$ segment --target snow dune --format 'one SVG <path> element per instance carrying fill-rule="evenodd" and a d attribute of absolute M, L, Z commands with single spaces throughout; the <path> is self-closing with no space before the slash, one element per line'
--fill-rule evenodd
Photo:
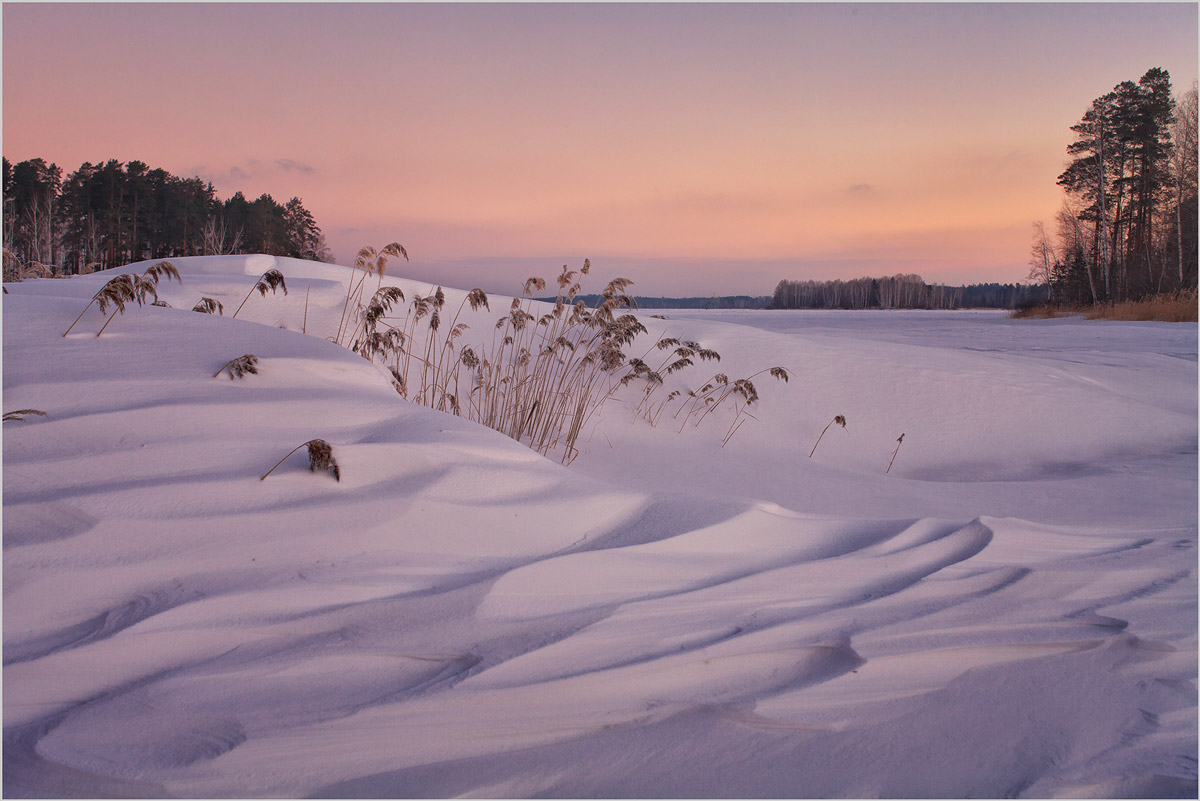
<path fill-rule="evenodd" d="M 717 349 L 731 378 L 780 364 L 794 373 L 788 385 L 761 376 L 754 416 L 721 448 L 729 416 L 679 431 L 666 414 L 655 428 L 632 417 L 636 389 L 604 412 L 569 469 L 477 424 L 401 401 L 385 370 L 334 344 L 349 268 L 255 256 L 176 259 L 184 281 L 159 287 L 172 309 L 133 308 L 95 338 L 103 319 L 93 308 L 66 339 L 60 335 L 109 275 L 12 283 L 3 302 L 4 411 L 37 407 L 48 415 L 4 425 L 4 794 L 19 796 L 556 797 L 1195 796 L 1197 743 L 1197 326 L 1008 320 L 996 313 L 928 313 L 640 312 L 650 336 L 679 336 Z M 290 293 L 251 298 L 236 319 L 187 312 L 202 295 L 220 300 L 230 315 L 262 271 L 283 271 Z M 303 448 L 263 481 L 258 478 L 290 449 L 316 436 L 332 443 L 342 478 L 308 470 Z M 212 373 L 243 352 L 259 356 L 259 373 L 235 381 Z M 492 312 L 462 313 L 483 342 L 509 299 L 492 297 Z M 838 413 L 847 418 L 807 458 L 819 432 Z M 410 298 L 431 288 L 388 276 Z M 447 307 L 458 308 L 466 289 L 447 289 Z"/>

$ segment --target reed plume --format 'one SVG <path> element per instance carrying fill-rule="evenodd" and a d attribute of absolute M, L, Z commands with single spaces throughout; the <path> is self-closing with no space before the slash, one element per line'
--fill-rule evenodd
<path fill-rule="evenodd" d="M 281 287 L 286 297 L 288 293 L 284 276 L 278 269 L 270 269 L 263 273 L 248 293 L 232 316 L 234 318 L 256 290 L 264 297 L 270 290 L 273 294 Z"/>
<path fill-rule="evenodd" d="M 253 354 L 246 354 L 231 360 L 223 365 L 218 371 L 213 374 L 214 378 L 220 375 L 222 371 L 228 370 L 230 375 L 231 380 L 242 377 L 246 374 L 258 374 L 257 367 L 258 357 Z"/>
<path fill-rule="evenodd" d="M 172 278 L 182 283 L 181 277 L 178 271 L 171 262 L 164 260 L 148 268 L 144 271 L 143 276 L 149 280 L 156 286 L 163 277 Z"/>
<path fill-rule="evenodd" d="M 371 246 L 363 247 L 357 254 L 347 289 L 347 294 L 337 332 L 333 341 L 342 345 L 342 338 L 351 326 L 349 311 L 352 298 L 356 308 L 361 309 L 361 298 L 365 279 L 371 275 L 378 275 L 377 292 L 381 287 L 382 277 L 384 276 L 389 257 L 403 257 L 407 262 L 409 257 L 405 248 L 399 242 L 391 242 L 378 252 Z M 353 271 L 362 269 L 363 274 L 356 284 Z"/>
<path fill-rule="evenodd" d="M 325 470 L 331 470 L 336 480 L 340 482 L 340 471 L 332 452 L 332 447 L 324 439 L 312 439 L 295 447 L 261 477 L 260 481 L 264 480 L 291 455 L 301 448 L 307 446 L 308 450 L 310 471 Z"/>
<path fill-rule="evenodd" d="M 202 313 L 211 314 L 216 313 L 223 317 L 223 304 L 213 298 L 203 297 L 193 306 L 192 311 Z"/>
<path fill-rule="evenodd" d="M 442 287 L 408 298 L 404 319 L 391 323 L 394 305 L 406 299 L 398 288 L 380 288 L 364 306 L 359 300 L 364 279 L 378 271 L 378 252 L 364 247 L 355 265 L 363 277 L 355 276 L 347 293 L 347 305 L 334 340 L 371 360 L 384 362 L 397 392 L 409 401 L 472 419 L 525 444 L 544 455 L 557 450 L 568 464 L 578 455 L 578 439 L 602 416 L 604 407 L 625 387 L 636 384 L 642 395 L 635 413 L 654 424 L 674 405 L 690 405 L 683 423 L 694 422 L 717 409 L 733 407 L 733 419 L 722 441 L 725 445 L 746 419 L 759 397 L 754 381 L 761 372 L 787 382 L 788 370 L 778 366 L 734 381 L 720 374 L 699 393 L 662 386 L 703 361 L 720 361 L 720 354 L 696 342 L 664 337 L 639 356 L 626 353 L 647 330 L 636 315 L 620 312 L 637 306 L 627 291 L 633 282 L 621 277 L 608 282 L 593 308 L 576 298 L 591 267 L 587 259 L 577 271 L 563 265 L 552 306 L 544 306 L 532 297 L 549 284 L 543 277 L 530 277 L 491 327 L 491 345 L 470 338 L 470 325 L 462 320 L 468 304 L 472 311 L 491 310 L 488 296 L 479 288 L 468 291 L 451 319 Z"/>
<path fill-rule="evenodd" d="M 123 315 L 127 303 L 135 302 L 140 306 L 147 304 L 147 297 L 152 295 L 157 302 L 157 285 L 163 276 L 183 282 L 177 270 L 169 261 L 163 261 L 148 268 L 142 275 L 132 274 L 125 274 L 114 277 L 101 287 L 67 329 L 62 336 L 65 337 L 93 303 L 98 305 L 102 314 L 107 313 L 107 308 L 111 303 L 116 309 L 97 333 L 98 338 L 118 312 Z"/>
<path fill-rule="evenodd" d="M 836 415 L 824 428 L 818 438 L 809 456 L 811 458 L 823 436 L 830 426 L 837 424 L 841 426 L 844 430 L 846 427 L 846 420 L 844 416 L 840 415 Z"/>

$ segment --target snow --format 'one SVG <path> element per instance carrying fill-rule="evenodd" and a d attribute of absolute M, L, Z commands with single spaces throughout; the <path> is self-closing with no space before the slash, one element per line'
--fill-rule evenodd
<path fill-rule="evenodd" d="M 792 380 L 755 379 L 762 400 L 723 448 L 732 412 L 680 430 L 669 410 L 655 426 L 633 417 L 634 386 L 587 431 L 569 468 L 478 424 L 402 401 L 385 370 L 332 343 L 351 270 L 298 260 L 235 256 L 173 260 L 184 280 L 159 287 L 173 308 L 132 308 L 95 338 L 103 319 L 93 307 L 65 339 L 61 334 L 110 274 L 9 284 L 3 303 L 4 411 L 37 407 L 48 415 L 3 425 L 4 794 L 17 796 L 622 797 L 1196 796 L 1197 741 L 1197 326 L 1173 324 L 1011 320 L 996 312 L 639 311 L 649 337 L 674 336 L 717 349 L 731 379 L 784 365 Z M 290 449 L 317 436 L 331 442 L 342 479 L 310 470 L 303 447 L 262 482 L 258 479 Z M 251 297 L 235 320 L 230 316 L 264 270 L 281 269 L 290 292 Z M 482 342 L 510 299 L 492 297 L 491 312 L 462 312 Z M 259 356 L 259 373 L 234 381 L 216 368 L 245 352 Z M 188 312 L 201 295 L 222 301 L 226 317 Z M 409 297 L 432 288 L 388 275 Z M 466 288 L 447 289 L 447 308 L 457 309 Z M 699 367 L 675 382 L 702 382 Z"/>

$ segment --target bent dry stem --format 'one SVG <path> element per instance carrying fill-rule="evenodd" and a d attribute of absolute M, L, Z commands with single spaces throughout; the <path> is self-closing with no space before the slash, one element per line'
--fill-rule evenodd
<path fill-rule="evenodd" d="M 282 288 L 286 297 L 288 293 L 283 273 L 276 269 L 270 269 L 263 273 L 231 317 L 235 318 L 256 289 L 264 297 L 269 289 L 274 295 L 278 288 Z"/>
<path fill-rule="evenodd" d="M 897 444 L 896 448 L 893 453 L 887 469 L 884 473 L 890 473 L 891 466 L 893 464 L 901 444 L 902 444 L 905 435 L 906 434 L 902 433 L 897 440 Z"/>
<path fill-rule="evenodd" d="M 844 415 L 836 415 L 825 427 L 822 431 L 813 447 L 812 451 L 810 451 L 809 458 L 811 458 L 825 433 L 832 424 L 839 424 L 844 430 L 846 427 L 846 421 Z"/>
<path fill-rule="evenodd" d="M 307 446 L 310 464 L 309 468 L 311 472 L 320 469 L 327 469 L 331 470 L 336 480 L 340 482 L 340 470 L 332 454 L 332 449 L 328 442 L 322 439 L 312 439 L 295 447 L 261 477 L 260 481 L 264 480 L 289 457 L 301 448 Z"/>

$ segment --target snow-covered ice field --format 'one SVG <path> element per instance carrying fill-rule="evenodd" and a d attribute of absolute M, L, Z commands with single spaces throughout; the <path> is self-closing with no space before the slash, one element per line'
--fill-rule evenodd
<path fill-rule="evenodd" d="M 993 312 L 640 312 L 651 340 L 664 333 L 717 349 L 731 378 L 784 365 L 791 382 L 756 379 L 763 400 L 723 449 L 728 418 L 686 429 L 634 420 L 628 404 L 609 404 L 568 468 L 482 426 L 401 401 L 384 370 L 333 343 L 350 269 L 260 256 L 174 259 L 184 282 L 159 285 L 173 309 L 133 308 L 95 337 L 103 319 L 93 306 L 66 339 L 61 334 L 110 274 L 9 284 L 3 300 L 3 410 L 43 409 L 46 414 L 3 424 L 3 788 L 5 796 L 298 797 L 819 797 L 1192 796 L 1197 793 L 1197 325 L 1015 320 Z M 285 274 L 290 293 L 252 297 L 236 320 L 187 311 L 202 295 L 221 300 L 229 316 L 262 272 L 275 266 Z M 303 448 L 263 481 L 258 478 L 291 448 L 317 436 L 332 444 L 342 477 L 308 470 Z M 259 356 L 259 373 L 236 380 L 213 372 L 244 352 Z M 486 336 L 509 299 L 495 298 L 468 333 Z M 388 276 L 411 297 L 429 287 Z M 808 452 L 835 414 L 848 422 L 828 429 L 811 459 Z"/>

